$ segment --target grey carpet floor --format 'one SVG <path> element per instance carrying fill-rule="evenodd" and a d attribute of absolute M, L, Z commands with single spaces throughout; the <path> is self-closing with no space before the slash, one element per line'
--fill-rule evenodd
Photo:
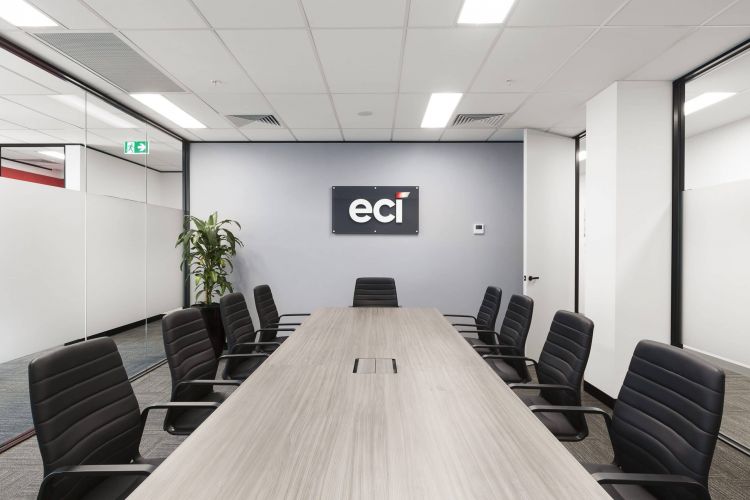
<path fill-rule="evenodd" d="M 721 430 L 725 435 L 750 448 L 750 377 L 725 368 L 726 377 L 726 391 L 724 412 Z M 750 492 L 748 492 L 748 498 L 750 498 Z"/>
<path fill-rule="evenodd" d="M 0 455 L 0 499 L 34 499 L 42 476 L 42 466 L 36 440 L 32 438 Z M 720 442 L 717 447 L 710 476 L 710 488 L 714 500 L 737 500 L 750 498 L 750 458 Z M 599 418 L 589 418 L 591 436 L 579 443 L 566 443 L 566 446 L 579 461 L 607 463 L 612 461 L 612 451 L 603 421 Z M 145 457 L 165 457 L 179 445 L 184 438 L 172 436 L 161 430 L 163 412 L 155 412 L 149 419 L 140 450 Z M 165 400 L 169 397 L 171 384 L 167 365 L 163 365 L 135 381 L 133 386 L 141 406 Z M 606 408 L 599 401 L 589 395 L 585 395 L 584 404 Z M 540 457 L 540 466 L 543 466 L 543 457 Z"/>
<path fill-rule="evenodd" d="M 24 432 L 33 427 L 30 410 L 28 387 L 27 367 L 29 362 L 45 352 L 45 351 L 19 358 L 0 364 L 0 444 Z M 164 352 L 160 321 L 156 321 L 112 336 L 117 345 L 122 357 L 128 376 L 132 376 L 153 365 L 164 358 Z"/>

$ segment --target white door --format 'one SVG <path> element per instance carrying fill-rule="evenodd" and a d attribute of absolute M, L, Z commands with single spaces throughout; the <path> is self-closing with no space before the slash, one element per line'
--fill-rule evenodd
<path fill-rule="evenodd" d="M 534 312 L 527 344 L 527 355 L 537 360 L 546 338 L 553 316 L 558 309 L 574 310 L 575 251 L 575 143 L 573 139 L 526 129 L 524 145 L 524 293 L 535 299 Z"/>

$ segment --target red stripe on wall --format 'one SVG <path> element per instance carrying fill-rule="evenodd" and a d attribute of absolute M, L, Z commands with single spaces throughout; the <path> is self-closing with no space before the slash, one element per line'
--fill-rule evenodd
<path fill-rule="evenodd" d="M 29 182 L 65 188 L 65 184 L 64 179 L 62 179 L 46 176 L 6 167 L 3 166 L 0 170 L 0 176 L 6 178 L 10 178 Z"/>

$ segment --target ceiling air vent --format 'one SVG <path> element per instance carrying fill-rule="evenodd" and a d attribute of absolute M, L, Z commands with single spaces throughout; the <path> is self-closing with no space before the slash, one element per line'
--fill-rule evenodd
<path fill-rule="evenodd" d="M 505 114 L 491 113 L 489 114 L 457 114 L 452 124 L 452 127 L 457 128 L 495 128 L 499 126 Z"/>
<path fill-rule="evenodd" d="M 280 127 L 281 125 L 275 116 L 269 114 L 263 115 L 246 115 L 227 115 L 227 117 L 236 127 L 242 127 L 252 125 L 266 125 L 272 127 Z"/>
<path fill-rule="evenodd" d="M 184 90 L 135 51 L 118 37 L 111 33 L 75 33 L 36 33 L 35 36 L 58 51 L 127 92 L 184 92 Z"/>

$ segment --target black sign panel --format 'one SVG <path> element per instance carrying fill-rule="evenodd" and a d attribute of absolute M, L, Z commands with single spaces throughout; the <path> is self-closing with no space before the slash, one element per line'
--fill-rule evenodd
<path fill-rule="evenodd" d="M 419 186 L 333 186 L 332 191 L 332 231 L 336 234 L 400 234 L 417 235 L 419 230 Z"/>

